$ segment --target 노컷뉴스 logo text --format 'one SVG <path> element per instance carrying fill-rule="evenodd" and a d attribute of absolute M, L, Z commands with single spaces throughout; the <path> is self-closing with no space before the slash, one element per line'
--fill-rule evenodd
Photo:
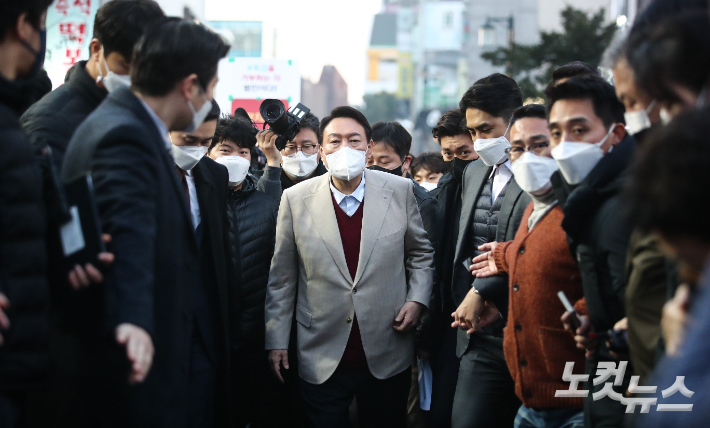
<path fill-rule="evenodd" d="M 593 385 L 603 384 L 602 389 L 592 394 L 594 401 L 607 397 L 626 405 L 626 413 L 634 413 L 637 406 L 641 407 L 641 413 L 649 413 L 651 406 L 656 405 L 656 411 L 691 411 L 694 404 L 657 404 L 658 397 L 650 397 L 642 395 L 655 394 L 658 386 L 639 386 L 639 376 L 631 376 L 628 392 L 634 396 L 627 397 L 614 390 L 614 386 L 621 386 L 623 381 L 628 361 L 619 361 L 618 366 L 613 362 L 608 362 L 601 362 L 597 363 L 596 377 L 592 380 Z M 566 362 L 562 380 L 570 383 L 569 390 L 559 390 L 555 391 L 555 397 L 587 397 L 590 391 L 578 389 L 580 382 L 588 382 L 590 374 L 573 374 L 574 362 Z M 661 392 L 663 399 L 667 398 L 678 392 L 689 399 L 695 393 L 687 388 L 684 383 L 685 376 L 676 376 L 675 383 Z M 615 381 L 609 381 L 613 374 Z"/>

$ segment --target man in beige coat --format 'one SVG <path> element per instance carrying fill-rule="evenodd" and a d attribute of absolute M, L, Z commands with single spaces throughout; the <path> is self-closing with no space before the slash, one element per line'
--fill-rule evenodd
<path fill-rule="evenodd" d="M 360 423 L 368 427 L 404 427 L 414 342 L 412 328 L 416 324 L 419 314 L 429 303 L 433 277 L 433 251 L 423 227 L 410 180 L 371 170 L 364 172 L 367 154 L 371 149 L 369 124 L 361 112 L 349 107 L 338 107 L 321 122 L 319 136 L 320 150 L 330 173 L 301 183 L 285 191 L 282 197 L 278 219 L 275 251 L 271 267 L 266 300 L 266 348 L 274 371 L 279 378 L 281 367 L 288 369 L 287 353 L 294 311 L 297 324 L 298 366 L 306 413 L 313 426 L 327 428 L 348 427 L 348 409 L 353 397 L 357 398 Z"/>

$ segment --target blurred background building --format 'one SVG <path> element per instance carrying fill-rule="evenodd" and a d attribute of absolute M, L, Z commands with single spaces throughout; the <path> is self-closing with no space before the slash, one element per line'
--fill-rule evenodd
<path fill-rule="evenodd" d="M 562 11 L 570 6 L 592 16 L 603 8 L 603 25 L 630 26 L 635 17 L 651 0 L 364 0 L 348 13 L 359 14 L 356 32 L 340 29 L 334 32 L 326 26 L 318 33 L 314 28 L 320 25 L 319 21 L 345 8 L 324 0 L 305 0 L 297 7 L 289 2 L 276 1 L 271 11 L 250 7 L 248 0 L 157 0 L 167 15 L 203 22 L 219 32 L 232 46 L 229 56 L 231 64 L 258 58 L 288 61 L 289 70 L 285 76 L 296 73 L 300 81 L 300 91 L 289 87 L 287 100 L 304 102 L 321 118 L 337 105 L 355 103 L 372 120 L 398 120 L 413 133 L 413 153 L 438 149 L 429 132 L 442 113 L 456 107 L 461 96 L 474 81 L 494 72 L 509 72 L 509 63 L 481 58 L 482 53 L 491 55 L 513 45 L 534 45 L 539 43 L 541 32 L 564 33 Z M 60 5 L 87 3 L 86 11 L 93 15 L 97 6 L 110 0 L 80 1 L 56 0 L 47 19 L 55 28 L 49 32 L 47 68 L 56 87 L 63 82 L 62 75 L 73 63 L 87 56 L 93 16 L 86 15 L 85 27 L 65 25 L 70 14 L 84 13 L 82 9 L 64 11 Z M 362 37 L 368 31 L 365 51 L 321 49 L 320 35 L 337 40 L 352 36 Z M 297 42 L 297 34 L 304 25 L 313 30 L 307 40 Z M 309 56 L 293 54 L 294 42 L 311 48 L 298 51 Z M 545 77 L 532 71 L 531 85 Z M 368 23 L 366 16 L 379 8 Z M 223 79 L 235 79 L 240 76 L 222 76 Z M 224 94 L 225 102 L 231 95 Z"/>

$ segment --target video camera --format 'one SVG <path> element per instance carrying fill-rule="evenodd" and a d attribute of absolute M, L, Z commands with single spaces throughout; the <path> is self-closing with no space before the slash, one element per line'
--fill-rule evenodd
<path fill-rule="evenodd" d="M 265 122 L 264 129 L 267 123 L 270 128 L 278 137 L 275 142 L 275 145 L 278 150 L 283 150 L 287 143 L 295 138 L 300 131 L 300 122 L 311 110 L 300 103 L 286 111 L 284 104 L 280 100 L 274 99 L 265 99 L 260 106 L 260 113 Z"/>

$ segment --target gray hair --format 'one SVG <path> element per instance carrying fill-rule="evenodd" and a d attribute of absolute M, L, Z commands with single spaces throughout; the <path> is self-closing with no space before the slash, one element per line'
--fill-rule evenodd
<path fill-rule="evenodd" d="M 602 58 L 601 65 L 602 68 L 613 69 L 618 63 L 621 60 L 626 57 L 626 46 L 629 33 L 628 26 L 625 26 L 617 31 L 611 41 L 604 53 Z"/>

